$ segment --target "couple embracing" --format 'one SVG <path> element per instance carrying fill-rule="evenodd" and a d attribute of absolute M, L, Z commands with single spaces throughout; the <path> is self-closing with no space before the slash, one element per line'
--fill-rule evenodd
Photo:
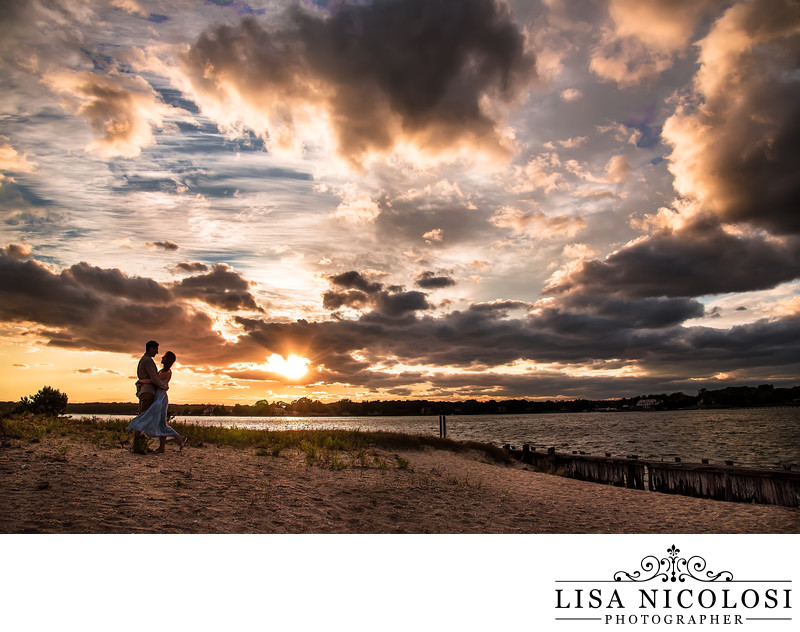
<path fill-rule="evenodd" d="M 158 354 L 159 343 L 151 340 L 146 343 L 146 351 L 140 360 L 137 369 L 137 396 L 139 400 L 139 414 L 129 424 L 126 429 L 135 431 L 136 436 L 145 435 L 152 438 L 158 437 L 161 443 L 155 453 L 164 453 L 167 437 L 174 437 L 178 443 L 180 450 L 186 445 L 187 438 L 181 435 L 167 425 L 167 415 L 168 399 L 167 392 L 172 374 L 171 368 L 176 360 L 175 354 L 171 351 L 167 351 L 162 357 L 162 369 L 157 371 L 153 357 Z"/>

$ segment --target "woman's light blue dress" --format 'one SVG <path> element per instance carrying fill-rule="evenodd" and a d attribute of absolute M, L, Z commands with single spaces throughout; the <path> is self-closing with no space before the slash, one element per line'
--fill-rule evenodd
<path fill-rule="evenodd" d="M 177 437 L 181 435 L 168 426 L 166 422 L 167 416 L 168 399 L 167 392 L 158 388 L 154 403 L 145 411 L 134 418 L 129 424 L 126 429 L 141 432 L 152 438 L 155 437 Z"/>

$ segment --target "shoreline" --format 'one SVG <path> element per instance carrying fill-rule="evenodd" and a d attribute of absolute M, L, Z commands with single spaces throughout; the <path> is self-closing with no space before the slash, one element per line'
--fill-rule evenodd
<path fill-rule="evenodd" d="M 678 496 L 597 484 L 536 472 L 519 463 L 503 465 L 476 449 L 457 453 L 424 445 L 419 449 L 320 450 L 314 463 L 309 465 L 309 452 L 290 447 L 276 452 L 254 446 L 237 447 L 200 441 L 180 452 L 170 440 L 165 454 L 134 455 L 115 438 L 94 436 L 99 429 L 49 431 L 34 441 L 4 437 L 0 455 L 0 493 L 5 500 L 0 511 L 0 532 L 7 533 L 799 533 L 800 509 L 765 505 L 753 505 Z"/>
<path fill-rule="evenodd" d="M 653 413 L 670 413 L 688 411 L 708 411 L 783 409 L 800 408 L 800 403 L 777 403 L 752 406 L 695 406 L 672 408 L 600 408 L 581 410 L 519 411 L 511 412 L 506 411 L 480 412 L 445 412 L 448 417 L 504 416 L 508 415 L 525 416 L 587 414 L 602 413 L 606 414 Z M 284 418 L 310 419 L 323 418 L 343 419 L 358 418 L 426 417 L 435 418 L 437 413 L 366 413 L 362 414 L 298 413 L 274 413 L 266 414 L 238 413 L 226 411 L 221 413 L 178 412 L 177 416 L 191 418 L 215 417 L 254 418 L 259 419 Z M 130 403 L 127 408 L 116 411 L 67 411 L 62 415 L 76 418 L 100 416 L 113 418 L 118 415 L 135 417 L 138 404 Z M 171 408 L 195 408 L 197 404 L 170 403 Z M 96 404 L 90 402 L 68 404 L 68 408 L 72 406 L 84 406 Z M 232 408 L 230 405 L 210 404 L 207 407 Z"/>
<path fill-rule="evenodd" d="M 479 441 L 498 446 L 510 445 L 518 449 L 527 445 L 532 450 L 546 450 L 554 447 L 558 452 L 584 454 L 598 457 L 608 454 L 619 458 L 635 455 L 644 460 L 701 464 L 706 461 L 721 466 L 732 460 L 737 467 L 797 471 L 800 446 L 795 429 L 800 422 L 800 408 L 765 408 L 758 411 L 744 409 L 710 412 L 697 410 L 664 413 L 642 412 L 617 415 L 606 413 L 547 415 L 488 415 L 447 417 L 447 436 L 460 441 Z M 191 428 L 211 426 L 259 430 L 358 430 L 372 432 L 396 432 L 415 435 L 437 436 L 440 430 L 435 417 L 417 416 L 403 417 L 283 417 L 176 416 L 172 422 Z M 75 416 L 76 420 L 112 421 L 121 417 L 110 415 L 98 417 Z"/>

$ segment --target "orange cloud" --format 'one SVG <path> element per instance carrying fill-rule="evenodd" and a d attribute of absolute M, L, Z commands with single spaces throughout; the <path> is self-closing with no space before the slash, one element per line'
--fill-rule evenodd
<path fill-rule="evenodd" d="M 566 190 L 568 186 L 563 174 L 559 169 L 562 165 L 561 161 L 556 153 L 543 153 L 530 160 L 524 168 L 518 168 L 514 179 L 517 183 L 510 189 L 515 193 L 523 193 L 535 191 L 540 189 L 547 193 L 558 190 Z"/>
<path fill-rule="evenodd" d="M 89 72 L 60 71 L 46 74 L 43 79 L 51 89 L 65 97 L 64 106 L 84 117 L 90 125 L 95 139 L 87 145 L 86 150 L 97 153 L 104 158 L 120 157 L 131 158 L 138 156 L 142 149 L 155 143 L 153 127 L 163 127 L 165 118 L 181 111 L 164 104 L 145 80 L 138 77 L 125 77 L 114 74 L 100 75 Z"/>
<path fill-rule="evenodd" d="M 591 70 L 600 77 L 623 86 L 635 85 L 670 68 L 673 64 L 675 56 L 686 50 L 699 21 L 707 11 L 721 4 L 720 0 L 649 0 L 645 2 L 638 0 L 610 0 L 608 8 L 612 24 L 605 28 L 600 41 L 593 51 L 590 63 Z"/>
<path fill-rule="evenodd" d="M 796 212 L 800 201 L 800 156 L 798 152 L 800 95 L 794 75 L 796 68 L 796 52 L 800 46 L 800 5 L 789 0 L 763 0 L 738 4 L 725 12 L 700 44 L 700 68 L 695 78 L 693 99 L 684 101 L 675 114 L 664 123 L 662 136 L 672 147 L 669 165 L 678 192 L 716 214 L 725 222 L 748 222 L 783 234 L 800 232 L 800 215 Z"/>
<path fill-rule="evenodd" d="M 650 48 L 667 52 L 677 52 L 686 48 L 699 20 L 706 11 L 722 4 L 721 0 L 650 0 L 646 2 L 639 0 L 609 0 L 609 13 L 614 21 L 617 37 L 634 37 Z"/>
<path fill-rule="evenodd" d="M 0 145 L 0 172 L 33 173 L 37 167 L 37 163 L 29 160 L 26 154 L 20 155 L 9 143 L 4 143 Z M 0 183 L 4 178 L 3 174 L 0 173 Z"/>
<path fill-rule="evenodd" d="M 496 212 L 490 221 L 493 225 L 503 228 L 510 228 L 516 232 L 539 238 L 573 237 L 586 227 L 586 222 L 582 218 L 569 215 L 547 216 L 541 211 L 526 212 L 518 208 L 512 207 L 503 207 Z"/>
<path fill-rule="evenodd" d="M 0 248 L 0 252 L 13 259 L 22 260 L 28 259 L 32 253 L 32 247 L 27 244 L 10 244 L 5 247 Z"/>
<path fill-rule="evenodd" d="M 632 170 L 632 168 L 628 162 L 627 158 L 623 155 L 616 155 L 609 160 L 606 166 L 606 178 L 609 183 L 621 183 L 627 180 Z"/>

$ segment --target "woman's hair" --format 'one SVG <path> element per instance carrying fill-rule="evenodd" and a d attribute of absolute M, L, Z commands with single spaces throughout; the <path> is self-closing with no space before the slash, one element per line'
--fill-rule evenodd
<path fill-rule="evenodd" d="M 164 370 L 169 370 L 176 360 L 176 355 L 171 351 L 167 351 L 162 357 L 162 363 Z"/>

